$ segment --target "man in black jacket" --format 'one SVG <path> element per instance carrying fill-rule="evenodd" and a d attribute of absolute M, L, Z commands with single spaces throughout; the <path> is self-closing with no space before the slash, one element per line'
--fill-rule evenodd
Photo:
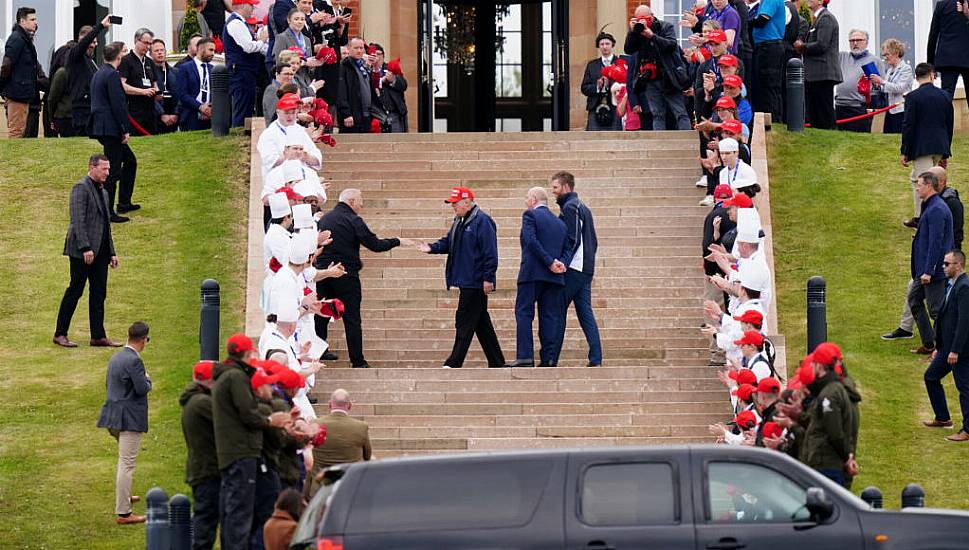
<path fill-rule="evenodd" d="M 642 113 L 645 102 L 653 118 L 653 130 L 666 130 L 666 119 L 668 110 L 673 116 L 678 130 L 689 130 L 691 126 L 683 92 L 690 84 L 673 25 L 654 17 L 649 6 L 639 5 L 629 23 L 629 29 L 624 46 L 625 53 L 634 56 L 628 71 L 627 84 L 627 97 L 634 113 Z"/>
<path fill-rule="evenodd" d="M 931 363 L 924 375 L 924 379 L 930 402 L 934 412 L 934 419 L 922 422 L 925 427 L 950 427 L 953 423 L 950 416 L 941 380 L 952 372 L 960 397 L 960 404 L 964 421 L 958 433 L 946 436 L 946 440 L 960 442 L 969 441 L 969 280 L 965 273 L 965 256 L 960 250 L 951 250 L 945 257 L 943 266 L 947 280 L 945 299 L 937 317 L 935 347 Z"/>
<path fill-rule="evenodd" d="M 843 77 L 840 64 L 839 49 L 839 23 L 833 14 L 826 8 L 824 0 L 808 0 L 808 4 L 814 15 L 814 21 L 805 37 L 796 41 L 793 46 L 795 51 L 803 55 L 805 83 L 805 91 L 808 118 L 814 128 L 823 129 L 836 129 L 836 120 L 833 96 L 834 87 L 842 81 Z"/>
<path fill-rule="evenodd" d="M 910 181 L 912 186 L 915 212 L 913 218 L 904 224 L 909 227 L 915 227 L 921 211 L 921 203 L 915 191 L 918 176 L 951 155 L 951 144 L 953 132 L 954 116 L 951 96 L 934 85 L 935 72 L 933 66 L 927 63 L 919 63 L 915 69 L 915 76 L 919 87 L 905 96 L 905 108 L 901 146 L 901 163 L 907 167 L 911 163 Z"/>
<path fill-rule="evenodd" d="M 217 461 L 213 419 L 211 389 L 213 384 L 212 373 L 215 361 L 200 361 L 193 367 L 193 382 L 184 390 L 179 400 L 182 409 L 181 426 L 187 449 L 185 480 L 192 489 L 194 505 L 192 520 L 193 534 L 193 550 L 211 549 L 215 543 L 219 518 L 219 502 L 221 479 Z"/>
<path fill-rule="evenodd" d="M 612 35 L 604 32 L 597 36 L 596 42 L 600 56 L 587 63 L 580 89 L 587 99 L 585 109 L 589 112 L 586 131 L 622 130 L 621 118 L 616 114 L 616 110 L 611 100 L 610 79 L 602 75 L 603 68 L 610 66 L 617 61 L 614 51 L 616 40 Z M 611 123 L 603 126 L 596 114 L 598 108 L 603 101 L 608 110 Z"/>
<path fill-rule="evenodd" d="M 107 15 L 96 28 L 85 25 L 78 32 L 78 42 L 71 50 L 68 56 L 66 66 L 68 74 L 68 83 L 71 93 L 72 115 L 72 122 L 76 136 L 87 136 L 87 125 L 91 110 L 90 87 L 91 80 L 98 71 L 98 67 L 94 57 L 99 37 L 105 29 L 110 27 L 110 15 Z"/>
<path fill-rule="evenodd" d="M 6 99 L 8 134 L 10 138 L 24 138 L 27 127 L 28 110 L 40 90 L 46 90 L 50 84 L 39 62 L 33 39 L 38 27 L 36 10 L 29 7 L 22 7 L 17 10 L 16 18 L 17 22 L 6 41 L 0 66 L 0 95 Z"/>
<path fill-rule="evenodd" d="M 964 0 L 940 0 L 935 5 L 929 31 L 927 47 L 927 62 L 935 66 L 941 72 L 942 88 L 953 97 L 958 80 L 961 75 L 964 83 L 969 82 L 969 58 L 966 54 L 969 50 L 969 8 Z M 969 94 L 966 101 L 969 102 Z"/>
<path fill-rule="evenodd" d="M 338 111 L 338 122 L 342 132 L 355 133 L 370 133 L 372 120 L 371 106 L 379 100 L 376 94 L 371 75 L 371 69 L 370 65 L 372 56 L 366 55 L 365 51 L 366 43 L 362 38 L 354 37 L 349 44 L 349 56 L 340 62 L 340 77 L 337 107 Z"/>
<path fill-rule="evenodd" d="M 346 276 L 321 280 L 317 284 L 317 294 L 320 298 L 341 299 L 345 308 L 343 318 L 347 347 L 351 366 L 355 368 L 369 368 L 364 356 L 360 309 L 362 298 L 362 292 L 359 274 L 363 266 L 360 257 L 360 245 L 374 252 L 384 252 L 400 246 L 401 242 L 398 238 L 379 239 L 359 215 L 363 208 L 362 194 L 359 189 L 347 188 L 340 193 L 338 204 L 318 221 L 318 227 L 321 231 L 330 230 L 333 242 L 325 247 L 317 259 L 316 266 L 324 269 L 332 263 L 342 263 L 346 271 Z M 317 315 L 315 319 L 317 336 L 327 341 L 327 318 Z"/>

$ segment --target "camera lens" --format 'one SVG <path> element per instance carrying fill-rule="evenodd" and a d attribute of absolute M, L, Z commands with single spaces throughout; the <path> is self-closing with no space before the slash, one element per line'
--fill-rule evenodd
<path fill-rule="evenodd" d="M 633 28 L 633 31 L 638 34 L 643 32 L 645 29 L 645 25 L 642 23 L 636 23 Z"/>

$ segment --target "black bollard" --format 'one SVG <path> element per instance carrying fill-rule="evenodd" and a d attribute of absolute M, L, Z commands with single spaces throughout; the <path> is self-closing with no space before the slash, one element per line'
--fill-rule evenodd
<path fill-rule="evenodd" d="M 827 340 L 826 323 L 826 284 L 824 278 L 819 276 L 814 276 L 807 282 L 807 333 L 808 353 L 813 352 L 816 347 Z"/>
<path fill-rule="evenodd" d="M 788 61 L 786 71 L 786 96 L 787 100 L 786 115 L 786 122 L 788 131 L 798 132 L 804 131 L 805 118 L 804 64 L 799 58 L 793 58 Z"/>
<path fill-rule="evenodd" d="M 925 493 L 922 487 L 917 483 L 910 483 L 903 489 L 901 499 L 901 508 L 916 507 L 925 507 Z"/>
<path fill-rule="evenodd" d="M 200 350 L 200 360 L 211 360 L 215 361 L 219 360 L 220 304 L 220 290 L 218 282 L 212 279 L 206 279 L 201 285 L 201 305 L 199 334 Z"/>
<path fill-rule="evenodd" d="M 169 505 L 169 521 L 171 528 L 171 550 L 191 550 L 193 541 L 191 521 L 191 504 L 187 496 L 181 494 L 177 494 L 171 498 Z"/>
<path fill-rule="evenodd" d="M 881 509 L 883 506 L 883 496 L 880 490 L 877 487 L 871 486 L 864 489 L 859 497 L 874 509 Z"/>
<path fill-rule="evenodd" d="M 211 126 L 213 136 L 220 137 L 228 135 L 231 124 L 231 97 L 229 93 L 229 75 L 228 70 L 225 65 L 216 64 L 212 67 L 210 79 L 210 93 L 212 107 Z"/>
<path fill-rule="evenodd" d="M 146 499 L 147 516 L 146 523 L 146 550 L 171 550 L 171 536 L 169 520 L 169 508 L 167 495 L 163 489 L 156 487 L 147 492 Z"/>

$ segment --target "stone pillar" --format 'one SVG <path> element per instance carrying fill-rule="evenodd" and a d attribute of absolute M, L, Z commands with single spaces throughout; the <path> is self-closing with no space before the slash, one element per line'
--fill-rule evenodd
<path fill-rule="evenodd" d="M 405 98 L 408 110 L 408 127 L 410 132 L 416 132 L 418 124 L 418 104 L 417 91 L 420 84 L 417 73 L 418 53 L 417 37 L 418 33 L 417 7 L 416 2 L 395 1 L 392 8 L 388 7 L 385 12 L 389 25 L 389 40 L 381 42 L 387 50 L 387 60 L 400 57 L 402 70 L 408 83 L 408 88 L 405 93 Z M 368 2 L 368 10 L 372 9 Z M 383 0 L 389 5 L 389 0 Z"/>
<path fill-rule="evenodd" d="M 630 17 L 630 12 L 627 11 L 625 0 L 598 0 L 597 13 L 597 30 L 604 28 L 604 32 L 611 34 L 617 39 L 617 54 L 621 54 L 627 26 L 626 22 Z"/>
<path fill-rule="evenodd" d="M 360 32 L 368 42 L 375 42 L 384 46 L 384 48 L 389 48 L 392 24 L 391 4 L 390 0 L 367 0 L 364 6 L 360 6 Z M 395 4 L 401 4 L 404 2 L 395 2 Z"/>
<path fill-rule="evenodd" d="M 597 5 L 605 0 L 589 0 L 585 2 L 576 2 L 570 3 L 569 23 L 570 27 L 569 45 L 570 91 L 570 129 L 575 130 L 584 130 L 587 122 L 586 97 L 581 92 L 581 84 L 587 63 L 596 56 L 597 49 L 594 41 L 599 29 L 596 25 L 598 12 Z"/>

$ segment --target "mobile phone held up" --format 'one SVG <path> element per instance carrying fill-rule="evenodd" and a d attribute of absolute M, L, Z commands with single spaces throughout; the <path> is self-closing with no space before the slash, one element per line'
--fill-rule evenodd
<path fill-rule="evenodd" d="M 119 25 L 123 24 L 123 17 L 121 16 L 111 15 L 110 17 L 109 15 L 109 20 L 110 24 L 115 25 Z"/>

